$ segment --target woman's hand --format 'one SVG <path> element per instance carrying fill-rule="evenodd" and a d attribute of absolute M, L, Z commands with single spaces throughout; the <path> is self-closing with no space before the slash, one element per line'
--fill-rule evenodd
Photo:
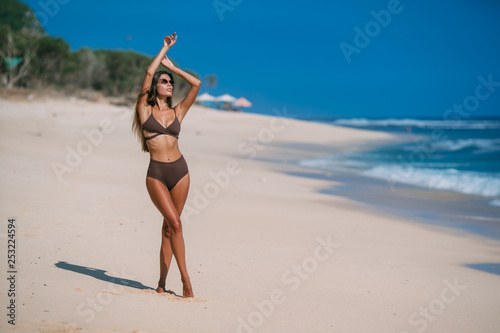
<path fill-rule="evenodd" d="M 169 48 L 175 44 L 177 38 L 176 33 L 175 31 L 173 34 L 164 38 L 164 47 L 165 47 Z"/>
<path fill-rule="evenodd" d="M 161 62 L 162 65 L 168 69 L 170 69 L 170 70 L 175 67 L 173 63 L 169 60 L 167 56 L 165 55 L 163 60 Z"/>

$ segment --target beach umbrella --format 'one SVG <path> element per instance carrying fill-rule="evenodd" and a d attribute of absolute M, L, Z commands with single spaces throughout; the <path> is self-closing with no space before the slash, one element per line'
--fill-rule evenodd
<path fill-rule="evenodd" d="M 231 103 L 235 101 L 236 99 L 236 98 L 228 94 L 224 94 L 216 98 L 217 101 L 220 102 L 226 102 Z"/>
<path fill-rule="evenodd" d="M 215 96 L 213 96 L 207 93 L 203 93 L 203 94 L 197 97 L 196 100 L 196 101 L 201 102 L 207 102 L 216 101 L 216 100 Z"/>
<path fill-rule="evenodd" d="M 252 103 L 248 101 L 248 100 L 243 97 L 238 98 L 233 104 L 233 106 L 240 107 L 252 107 Z"/>

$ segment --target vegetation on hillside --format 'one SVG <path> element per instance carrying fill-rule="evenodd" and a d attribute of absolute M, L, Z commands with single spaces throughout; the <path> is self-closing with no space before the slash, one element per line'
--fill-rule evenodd
<path fill-rule="evenodd" d="M 70 47 L 64 39 L 52 37 L 47 35 L 34 13 L 27 5 L 16 0 L 3 0 L 0 9 L 0 56 L 3 60 L 0 64 L 0 85 L 8 88 L 19 87 L 32 89 L 51 88 L 71 93 L 84 89 L 98 91 L 107 96 L 121 96 L 130 101 L 136 97 L 147 69 L 153 58 L 136 52 L 112 50 L 93 50 L 85 47 L 71 53 Z M 184 95 L 189 88 L 188 83 L 173 74 L 176 82 L 176 95 Z M 216 83 L 216 76 L 204 78 L 213 87 Z M 183 69 L 195 76 L 199 77 L 195 72 Z M 178 66 L 175 61 L 171 59 L 174 64 Z"/>

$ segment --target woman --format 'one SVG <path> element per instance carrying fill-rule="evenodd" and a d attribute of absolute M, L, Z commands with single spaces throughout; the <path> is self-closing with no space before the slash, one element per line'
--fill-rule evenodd
<path fill-rule="evenodd" d="M 160 277 L 156 291 L 160 293 L 166 292 L 165 283 L 173 254 L 179 268 L 183 285 L 183 297 L 194 297 L 186 266 L 185 253 L 185 248 L 180 217 L 187 197 L 190 181 L 188 169 L 186 162 L 178 147 L 178 135 L 180 131 L 180 126 L 188 110 L 195 100 L 201 85 L 200 80 L 173 65 L 166 55 L 167 51 L 176 43 L 177 37 L 175 33 L 164 38 L 164 45 L 147 70 L 137 102 L 135 116 L 132 128 L 141 140 L 143 151 L 150 152 L 150 161 L 146 179 L 146 187 L 153 202 L 163 216 L 162 237 L 160 253 Z M 188 82 L 191 87 L 185 98 L 172 108 L 172 95 L 174 87 L 173 75 L 165 71 L 155 72 L 161 63 L 165 67 Z"/>

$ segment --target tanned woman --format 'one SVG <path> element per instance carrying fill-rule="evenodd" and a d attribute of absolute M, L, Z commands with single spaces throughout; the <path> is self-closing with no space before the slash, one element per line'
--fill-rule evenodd
<path fill-rule="evenodd" d="M 142 150 L 150 153 L 150 161 L 146 176 L 146 187 L 151 199 L 163 217 L 160 256 L 160 276 L 156 292 L 161 293 L 166 292 L 165 283 L 173 254 L 180 272 L 183 285 L 183 297 L 194 297 L 186 265 L 185 246 L 180 216 L 187 198 L 190 182 L 189 170 L 186 162 L 178 147 L 178 140 L 182 122 L 192 104 L 195 100 L 201 85 L 201 81 L 195 77 L 173 65 L 166 55 L 167 51 L 176 43 L 177 37 L 175 33 L 164 38 L 163 47 L 148 68 L 142 86 L 141 91 L 137 99 L 135 117 L 131 128 L 141 140 Z M 175 73 L 189 84 L 190 88 L 185 98 L 172 108 L 172 96 L 175 85 L 172 73 Z M 161 64 L 170 71 L 156 71 Z"/>

